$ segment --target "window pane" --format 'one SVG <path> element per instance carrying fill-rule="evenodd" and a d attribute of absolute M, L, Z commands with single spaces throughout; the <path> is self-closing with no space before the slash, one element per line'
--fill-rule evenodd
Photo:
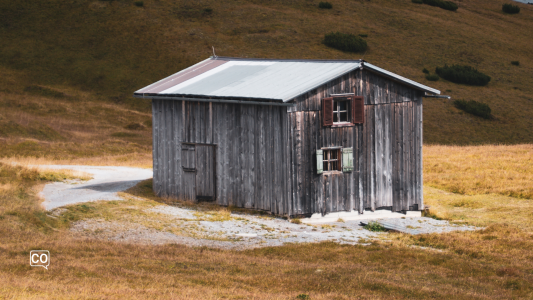
<path fill-rule="evenodd" d="M 346 122 L 348 121 L 347 112 L 343 112 L 341 113 L 340 114 L 340 118 L 339 122 Z"/>
<path fill-rule="evenodd" d="M 339 101 L 339 107 L 341 111 L 343 110 L 347 110 L 346 109 L 347 102 L 345 101 Z"/>
<path fill-rule="evenodd" d="M 333 116 L 333 122 L 339 122 L 338 119 L 338 113 L 334 113 Z"/>
<path fill-rule="evenodd" d="M 329 162 L 325 161 L 323 163 L 323 171 L 329 171 L 328 167 L 328 163 Z"/>

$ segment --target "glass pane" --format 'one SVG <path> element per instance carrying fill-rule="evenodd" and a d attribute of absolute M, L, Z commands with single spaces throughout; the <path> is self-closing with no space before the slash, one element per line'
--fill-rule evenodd
<path fill-rule="evenodd" d="M 334 124 L 335 122 L 339 122 L 338 119 L 338 113 L 334 113 L 333 116 L 333 120 Z"/>
<path fill-rule="evenodd" d="M 345 112 L 347 103 L 346 101 L 339 101 L 339 107 L 341 111 L 344 110 Z"/>
<path fill-rule="evenodd" d="M 323 171 L 329 171 L 328 167 L 328 163 L 329 162 L 325 161 L 323 163 Z"/>
<path fill-rule="evenodd" d="M 335 150 L 331 151 L 330 152 L 330 156 L 331 158 L 329 159 L 337 159 L 337 151 L 333 151 Z"/>
<path fill-rule="evenodd" d="M 347 112 L 344 112 L 340 113 L 340 118 L 339 122 L 347 122 L 348 120 L 347 116 Z"/>

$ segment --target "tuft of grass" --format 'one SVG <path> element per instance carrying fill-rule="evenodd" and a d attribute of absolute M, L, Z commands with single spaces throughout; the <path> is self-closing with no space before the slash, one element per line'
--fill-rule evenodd
<path fill-rule="evenodd" d="M 368 47 L 366 41 L 361 38 L 361 37 L 350 34 L 342 33 L 338 32 L 332 33 L 326 34 L 324 40 L 324 44 L 328 46 L 342 51 L 349 52 L 361 52 L 365 51 Z"/>
<path fill-rule="evenodd" d="M 511 61 L 511 64 L 517 66 L 521 65 L 520 64 L 519 61 Z"/>
<path fill-rule="evenodd" d="M 360 37 L 364 38 L 368 37 L 368 34 L 364 33 L 362 34 L 358 34 L 359 37 L 360 35 Z"/>
<path fill-rule="evenodd" d="M 301 300 L 309 300 L 311 299 L 309 295 L 305 294 L 298 294 L 300 295 L 296 296 L 296 299 Z"/>
<path fill-rule="evenodd" d="M 478 71 L 478 70 L 470 66 L 462 65 L 456 65 L 448 66 L 446 63 L 445 66 L 436 68 L 436 73 L 441 77 L 447 80 L 455 83 L 471 85 L 476 86 L 483 86 L 487 85 L 491 81 L 491 77 Z"/>
<path fill-rule="evenodd" d="M 134 2 L 135 6 L 139 7 L 143 7 L 144 6 L 144 2 L 142 1 L 136 1 Z"/>
<path fill-rule="evenodd" d="M 145 128 L 145 126 L 143 124 L 139 123 L 131 123 L 127 125 L 123 128 L 130 130 L 144 130 Z"/>
<path fill-rule="evenodd" d="M 302 223 L 300 219 L 298 218 L 292 218 L 290 222 L 296 224 L 300 224 Z"/>
<path fill-rule="evenodd" d="M 485 119 L 492 119 L 491 110 L 489 106 L 490 105 L 472 100 L 468 101 L 464 100 L 455 100 L 453 103 L 455 107 L 473 115 L 481 117 Z"/>
<path fill-rule="evenodd" d="M 382 226 L 382 225 L 375 221 L 370 221 L 366 226 L 365 224 L 364 228 L 370 231 L 377 232 L 383 232 L 387 230 Z"/>
<path fill-rule="evenodd" d="M 503 4 L 502 7 L 502 11 L 509 14 L 516 14 L 520 12 L 520 7 L 517 6 L 512 4 Z"/>
<path fill-rule="evenodd" d="M 319 2 L 319 3 L 318 7 L 322 9 L 332 9 L 333 7 L 333 5 L 329 2 Z"/>

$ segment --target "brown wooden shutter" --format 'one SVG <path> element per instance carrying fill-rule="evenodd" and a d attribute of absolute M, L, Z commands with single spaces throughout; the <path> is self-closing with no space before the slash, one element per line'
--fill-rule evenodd
<path fill-rule="evenodd" d="M 323 117 L 322 118 L 323 122 L 323 126 L 332 126 L 333 124 L 333 98 L 331 97 L 329 98 L 324 98 L 323 101 L 322 113 Z"/>
<path fill-rule="evenodd" d="M 352 106 L 352 123 L 356 124 L 360 124 L 364 123 L 364 98 L 361 96 L 355 96 L 353 97 Z"/>

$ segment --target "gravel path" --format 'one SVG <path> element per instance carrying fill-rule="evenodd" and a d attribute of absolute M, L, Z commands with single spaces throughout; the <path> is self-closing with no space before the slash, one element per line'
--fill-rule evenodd
<path fill-rule="evenodd" d="M 366 243 L 371 239 L 386 237 L 385 233 L 377 233 L 366 230 L 359 224 L 362 220 L 310 225 L 292 223 L 284 219 L 259 215 L 213 211 L 204 211 L 198 208 L 173 206 L 161 204 L 151 208 L 141 207 L 136 208 L 142 213 L 142 217 L 134 216 L 129 213 L 124 217 L 115 220 L 89 219 L 72 223 L 71 232 L 77 236 L 132 243 L 155 244 L 177 243 L 192 246 L 205 246 L 224 249 L 234 249 L 238 250 L 270 246 L 279 246 L 289 243 L 312 243 L 326 241 L 332 241 L 342 244 Z M 134 186 L 139 182 L 152 177 L 152 170 L 126 167 L 105 167 L 54 165 L 45 168 L 70 169 L 92 174 L 94 179 L 84 182 L 63 182 L 47 184 L 41 194 L 45 200 L 43 204 L 46 210 L 53 210 L 52 215 L 59 215 L 66 210 L 59 207 L 71 204 L 103 200 L 124 200 L 116 193 Z M 404 219 L 391 219 L 387 220 L 423 233 L 438 233 L 461 230 L 475 230 L 475 227 L 458 225 L 423 217 L 408 217 Z"/>
<path fill-rule="evenodd" d="M 134 186 L 140 181 L 152 178 L 153 174 L 152 169 L 131 168 L 127 167 L 89 166 L 57 165 L 41 166 L 51 169 L 66 169 L 80 171 L 92 174 L 94 179 L 85 182 L 75 181 L 48 183 L 40 194 L 45 200 L 42 204 L 46 210 L 51 210 L 55 208 L 71 204 L 95 201 L 100 200 L 123 200 L 116 193 Z"/>

